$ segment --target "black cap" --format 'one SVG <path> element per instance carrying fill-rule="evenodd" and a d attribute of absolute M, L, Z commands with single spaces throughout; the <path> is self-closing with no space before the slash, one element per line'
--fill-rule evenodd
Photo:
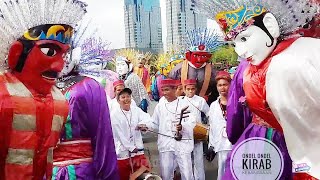
<path fill-rule="evenodd" d="M 125 88 L 117 95 L 119 96 L 123 94 L 128 93 L 131 97 L 132 92 L 133 91 L 129 88 Z"/>

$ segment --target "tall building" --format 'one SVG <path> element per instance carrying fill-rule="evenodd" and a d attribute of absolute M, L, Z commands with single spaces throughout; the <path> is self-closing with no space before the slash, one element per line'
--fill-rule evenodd
<path fill-rule="evenodd" d="M 161 13 L 159 0 L 125 0 L 124 14 L 125 22 L 125 39 L 126 47 L 137 48 L 151 49 L 159 52 L 163 50 L 162 36 Z"/>
<path fill-rule="evenodd" d="M 191 8 L 195 5 L 193 5 L 192 0 L 166 0 L 166 11 L 167 33 L 167 47 L 169 48 L 173 46 L 179 45 L 183 45 L 184 43 L 184 38 L 186 34 L 187 31 L 192 30 L 196 28 L 206 28 L 207 26 L 207 19 L 204 15 L 198 14 Z"/>

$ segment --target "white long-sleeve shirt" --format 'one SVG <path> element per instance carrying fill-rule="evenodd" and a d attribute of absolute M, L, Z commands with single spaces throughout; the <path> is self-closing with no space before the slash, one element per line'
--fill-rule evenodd
<path fill-rule="evenodd" d="M 223 115 L 219 102 L 219 98 L 211 104 L 209 114 L 209 122 L 210 126 L 209 135 L 209 147 L 213 145 L 215 152 L 217 152 L 225 150 L 230 150 L 232 149 L 232 145 L 230 141 L 228 139 L 226 131 L 226 120 L 223 116 Z"/>
<path fill-rule="evenodd" d="M 153 124 L 152 126 L 154 129 L 158 129 L 158 132 L 165 135 L 158 135 L 158 148 L 159 152 L 175 151 L 187 153 L 191 153 L 194 147 L 193 134 L 193 129 L 195 125 L 196 120 L 195 119 L 195 115 L 191 112 L 187 118 L 183 118 L 182 123 L 181 121 L 182 126 L 182 130 L 181 132 L 183 140 L 177 141 L 173 138 L 176 132 L 176 126 L 179 122 L 180 112 L 184 107 L 189 106 L 187 101 L 183 99 L 177 99 L 169 103 L 165 98 L 160 101 L 155 108 L 153 116 L 152 115 L 153 120 Z"/>
<path fill-rule="evenodd" d="M 125 111 L 121 109 L 119 104 L 119 106 L 113 106 L 113 110 L 111 112 L 111 120 L 112 128 L 117 156 L 118 160 L 125 159 L 129 157 L 128 153 L 134 150 L 135 148 L 140 149 L 144 149 L 141 132 L 135 128 L 140 124 L 146 124 L 152 121 L 150 115 L 144 112 L 136 106 L 131 105 L 130 111 Z M 143 154 L 143 151 L 136 153 L 139 154 Z M 137 154 L 132 154 L 133 156 Z"/>
<path fill-rule="evenodd" d="M 197 95 L 195 95 L 191 98 L 187 97 L 188 96 L 180 97 L 181 98 L 187 100 L 189 104 L 189 110 L 191 110 L 196 116 L 196 122 L 201 123 L 201 110 L 207 116 L 209 116 L 209 109 L 210 109 L 207 103 L 204 98 L 201 97 Z"/>
<path fill-rule="evenodd" d="M 113 111 L 113 108 L 114 110 L 116 105 L 118 109 L 119 105 L 120 106 L 118 102 L 117 98 L 112 98 L 114 99 L 108 99 L 108 105 L 110 112 Z M 131 100 L 131 106 L 137 106 L 135 102 L 136 101 Z"/>

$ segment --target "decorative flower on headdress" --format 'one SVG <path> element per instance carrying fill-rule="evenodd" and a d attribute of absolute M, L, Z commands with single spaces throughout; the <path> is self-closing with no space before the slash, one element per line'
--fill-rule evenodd
<path fill-rule="evenodd" d="M 245 30 L 250 26 L 254 24 L 255 20 L 254 22 L 254 19 L 251 19 L 247 21 L 242 24 L 237 26 L 236 28 L 229 30 L 229 31 L 226 35 L 226 40 L 231 40 L 231 39 L 236 37 L 239 33 Z"/>
<path fill-rule="evenodd" d="M 226 35 L 227 39 L 229 39 L 233 38 L 247 27 L 253 24 L 254 22 L 253 16 L 254 17 L 258 16 L 266 12 L 266 9 L 262 6 L 258 4 L 256 4 L 251 6 L 247 5 L 242 6 L 239 8 L 235 10 L 231 11 L 221 12 L 216 15 L 216 19 L 220 26 L 224 31 Z"/>

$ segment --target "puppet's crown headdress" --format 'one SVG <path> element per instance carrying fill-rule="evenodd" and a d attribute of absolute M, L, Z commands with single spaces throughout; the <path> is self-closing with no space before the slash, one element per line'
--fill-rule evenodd
<path fill-rule="evenodd" d="M 199 51 L 210 52 L 215 50 L 222 45 L 223 45 L 222 37 L 218 35 L 215 31 L 211 30 L 205 28 L 205 29 L 198 28 L 191 31 L 188 31 L 186 35 L 186 45 L 188 50 L 193 51 Z"/>
<path fill-rule="evenodd" d="M 185 59 L 185 55 L 183 54 L 173 54 L 170 59 L 170 62 L 179 61 L 180 60 L 184 60 Z"/>
<path fill-rule="evenodd" d="M 0 0 L 0 46 L 1 44 L 0 53 L 0 58 L 4 59 L 12 42 L 18 39 L 31 40 L 29 41 L 42 40 L 55 40 L 64 43 L 69 43 L 73 32 L 73 28 L 86 12 L 86 4 L 78 0 Z"/>
<path fill-rule="evenodd" d="M 169 63 L 170 55 L 171 54 L 165 53 L 161 54 L 159 54 L 157 58 L 157 62 L 156 66 L 158 70 L 162 70 L 160 69 L 167 67 Z"/>
<path fill-rule="evenodd" d="M 152 57 L 152 53 L 150 52 L 145 52 L 147 53 L 141 52 L 138 51 L 138 59 L 141 61 L 143 59 L 147 61 L 149 61 Z"/>
<path fill-rule="evenodd" d="M 276 18 L 279 24 L 282 35 L 286 35 L 296 30 L 295 29 L 304 25 L 310 21 L 319 10 L 318 5 L 314 4 L 313 5 L 307 0 L 193 0 L 197 10 L 201 13 L 205 13 L 208 17 L 216 20 L 227 35 L 227 36 L 231 37 L 237 32 L 232 32 L 243 27 L 240 26 L 250 26 L 253 22 L 253 18 L 268 12 L 272 13 Z"/>
<path fill-rule="evenodd" d="M 74 53 L 72 50 L 71 57 L 68 62 L 74 61 L 78 68 L 77 70 L 82 74 L 89 75 L 101 76 L 100 71 L 99 72 L 95 69 L 90 69 L 90 65 L 100 65 L 103 70 L 111 60 L 112 62 L 113 53 L 110 49 L 110 45 L 111 43 L 105 40 L 99 36 L 97 25 L 92 21 L 92 17 L 86 15 L 78 24 L 74 29 L 74 34 L 71 40 L 71 49 L 78 49 L 79 53 Z"/>
<path fill-rule="evenodd" d="M 133 49 L 121 49 L 116 52 L 116 61 L 120 61 L 125 59 L 122 58 L 124 58 L 127 60 L 125 61 L 133 64 L 137 64 L 137 63 L 139 56 L 139 52 Z"/>

